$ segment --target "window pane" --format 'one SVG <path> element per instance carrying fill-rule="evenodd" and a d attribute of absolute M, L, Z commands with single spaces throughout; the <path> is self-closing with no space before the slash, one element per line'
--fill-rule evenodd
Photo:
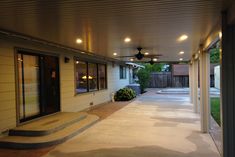
<path fill-rule="evenodd" d="M 120 79 L 126 79 L 126 67 L 122 66 L 120 66 Z"/>
<path fill-rule="evenodd" d="M 77 93 L 82 93 L 87 92 L 87 63 L 85 62 L 79 61 L 75 61 L 76 65 L 76 90 Z"/>
<path fill-rule="evenodd" d="M 123 67 L 123 79 L 126 79 L 126 67 Z"/>
<path fill-rule="evenodd" d="M 123 79 L 123 67 L 121 65 L 119 69 L 120 75 L 120 79 Z"/>
<path fill-rule="evenodd" d="M 40 59 L 36 56 L 18 54 L 18 59 L 19 67 L 18 65 L 19 71 L 19 88 L 20 110 L 20 119 L 22 119 L 26 118 L 40 114 L 39 92 L 39 65 L 38 60 Z"/>
<path fill-rule="evenodd" d="M 99 64 L 98 66 L 99 78 L 99 89 L 106 89 L 106 66 L 104 65 Z"/>
<path fill-rule="evenodd" d="M 89 63 L 88 66 L 88 73 L 89 87 L 89 91 L 93 91 L 98 89 L 97 86 L 97 64 L 91 63 Z"/>

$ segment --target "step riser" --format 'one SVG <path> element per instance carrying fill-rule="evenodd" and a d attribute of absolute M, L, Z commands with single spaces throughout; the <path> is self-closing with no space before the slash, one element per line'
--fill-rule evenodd
<path fill-rule="evenodd" d="M 8 142 L 4 142 L 6 141 L 2 142 L 0 140 L 0 148 L 17 149 L 29 149 L 42 148 L 51 146 L 62 143 L 75 136 L 81 133 L 99 121 L 99 119 L 96 120 L 92 122 L 80 129 L 72 133 L 67 136 L 60 139 L 59 139 L 52 141 L 45 142 L 41 143 L 20 143 Z"/>
<path fill-rule="evenodd" d="M 67 127 L 68 126 L 80 121 L 86 118 L 88 116 L 86 115 L 80 117 L 79 118 L 69 122 L 57 127 L 50 130 L 35 131 L 29 130 L 15 130 L 13 129 L 9 131 L 9 136 L 25 136 L 32 137 L 43 136 L 48 135 L 61 130 Z"/>

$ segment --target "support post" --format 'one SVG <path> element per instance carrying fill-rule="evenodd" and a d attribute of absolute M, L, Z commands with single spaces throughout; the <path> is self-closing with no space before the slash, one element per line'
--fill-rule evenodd
<path fill-rule="evenodd" d="M 210 80 L 210 58 L 209 53 L 205 52 L 204 53 L 202 48 L 201 47 L 200 54 L 200 112 L 201 126 L 201 130 L 203 133 L 207 133 L 209 132 L 210 120 L 210 102 L 209 98 Z"/>
<path fill-rule="evenodd" d="M 190 94 L 190 103 L 193 103 L 193 72 L 192 63 L 190 63 L 189 66 L 189 88 L 190 92 L 189 90 Z"/>
<path fill-rule="evenodd" d="M 194 60 L 193 63 L 193 100 L 194 112 L 197 113 L 198 113 L 198 60 Z"/>

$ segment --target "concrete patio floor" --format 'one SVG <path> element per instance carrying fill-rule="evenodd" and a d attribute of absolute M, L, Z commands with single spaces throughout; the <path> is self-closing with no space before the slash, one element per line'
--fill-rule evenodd
<path fill-rule="evenodd" d="M 47 154 L 44 157 L 106 157 L 185 157 L 218 157 L 220 156 L 210 135 L 200 133 L 200 123 L 199 116 L 193 113 L 192 106 L 188 101 L 187 95 L 158 95 L 156 89 L 150 89 L 148 92 L 137 98 L 137 99 L 87 130 L 81 134 L 62 144 L 57 146 Z"/>

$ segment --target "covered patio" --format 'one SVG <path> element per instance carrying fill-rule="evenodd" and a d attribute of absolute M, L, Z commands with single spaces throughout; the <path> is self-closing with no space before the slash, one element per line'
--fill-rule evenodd
<path fill-rule="evenodd" d="M 134 157 L 141 157 L 145 156 L 152 157 L 160 156 L 165 157 L 220 157 L 219 153 L 210 135 L 201 133 L 200 128 L 200 117 L 193 112 L 193 107 L 189 100 L 189 95 L 181 94 L 158 94 L 159 89 L 148 89 L 148 92 L 142 95 L 127 105 L 123 104 L 113 103 L 107 104 L 94 109 L 89 112 L 100 116 L 107 115 L 107 110 L 111 114 L 79 135 L 64 143 L 45 151 L 44 157 L 60 157 L 71 156 L 88 157 L 92 156 L 107 157 L 119 157 L 123 156 Z M 27 157 L 35 153 L 43 151 L 39 149 L 40 150 L 27 151 Z M 8 156 L 15 155 L 12 151 L 8 150 L 8 154 L 6 150 L 5 152 Z M 110 108 L 115 108 L 115 106 L 120 107 L 113 114 Z M 18 152 L 24 154 L 20 149 Z"/>
<path fill-rule="evenodd" d="M 209 133 L 211 128 L 220 128 L 219 134 L 220 138 L 213 138 L 220 143 L 220 153 L 222 157 L 235 157 L 235 151 L 235 66 L 234 62 L 235 58 L 235 0 L 136 0 L 130 1 L 104 0 L 100 1 L 86 0 L 47 1 L 37 0 L 2 0 L 0 7 L 0 126 L 0 133 L 1 139 L 12 138 L 14 144 L 15 137 L 11 137 L 11 130 L 55 114 L 87 111 L 93 108 L 95 114 L 100 113 L 103 120 L 71 140 L 58 146 L 40 150 L 31 150 L 26 156 L 34 152 L 47 156 L 96 156 L 147 156 L 193 156 L 217 157 L 219 154 Z M 101 104 L 110 103 L 113 99 L 114 93 L 120 89 L 136 83 L 135 73 L 144 63 L 151 64 L 169 63 L 174 64 L 189 64 L 189 77 L 187 77 L 189 88 L 180 91 L 151 89 L 129 104 L 117 107 L 112 103 L 105 111 Z M 210 54 L 213 48 L 218 52 L 218 62 L 216 87 L 220 91 L 210 91 Z M 211 113 L 210 97 L 216 97 L 217 109 L 216 115 L 219 126 L 211 125 Z M 54 120 L 39 124 L 53 124 L 55 132 L 48 131 L 54 136 L 58 129 L 76 131 L 65 125 L 61 125 Z M 11 154 L 17 155 L 24 151 L 2 149 L 3 156 Z M 97 122 L 99 118 L 95 116 L 90 124 Z M 19 140 L 24 134 L 14 134 Z M 80 116 L 72 122 L 82 120 Z M 68 119 L 69 124 L 73 123 Z"/>
<path fill-rule="evenodd" d="M 200 120 L 198 115 L 193 112 L 193 107 L 187 99 L 187 95 L 158 95 L 156 89 L 149 89 L 148 92 L 141 96 L 129 104 L 92 127 L 80 135 L 65 143 L 60 145 L 48 153 L 45 157 L 60 157 L 71 156 L 88 157 L 92 156 L 107 157 L 119 156 L 132 157 L 144 157 L 142 156 L 155 157 L 159 156 L 166 157 L 218 157 L 220 156 L 216 147 L 210 135 L 208 134 L 202 134 L 200 130 Z"/>

